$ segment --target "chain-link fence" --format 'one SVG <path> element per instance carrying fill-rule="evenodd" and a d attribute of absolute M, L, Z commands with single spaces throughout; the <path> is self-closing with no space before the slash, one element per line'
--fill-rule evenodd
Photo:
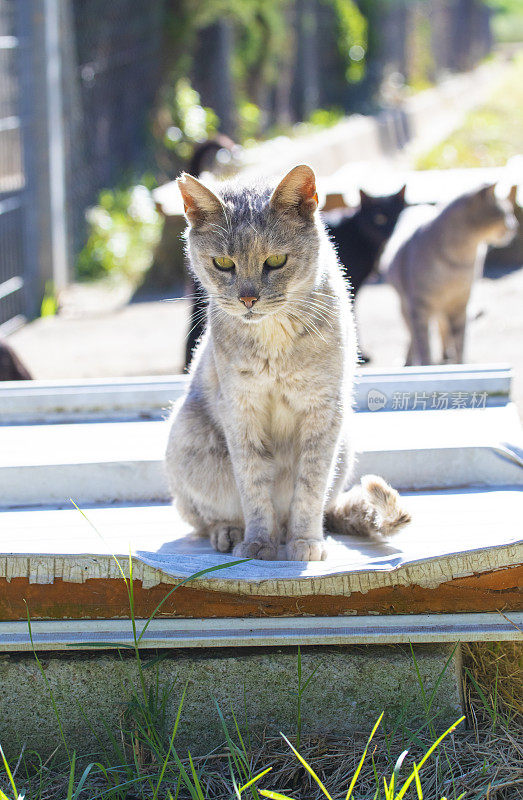
<path fill-rule="evenodd" d="M 26 215 L 26 178 L 23 160 L 22 133 L 22 77 L 20 67 L 21 36 L 19 10 L 14 2 L 2 2 L 0 6 L 0 327 L 6 329 L 8 320 L 13 328 L 22 319 L 25 310 L 24 293 L 24 246 Z"/>
<path fill-rule="evenodd" d="M 96 201 L 99 190 L 114 185 L 126 175 L 136 174 L 148 166 L 148 118 L 159 83 L 165 0 L 149 0 L 148 4 L 125 0 L 0 0 L 0 328 L 6 332 L 37 312 L 48 280 L 57 288 L 73 275 L 71 266 L 86 237 L 85 210 Z"/>

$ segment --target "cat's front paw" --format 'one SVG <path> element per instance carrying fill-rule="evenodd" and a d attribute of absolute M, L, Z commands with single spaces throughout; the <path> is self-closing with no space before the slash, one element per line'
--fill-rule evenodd
<path fill-rule="evenodd" d="M 241 542 L 243 538 L 244 532 L 242 528 L 224 523 L 218 523 L 210 529 L 209 536 L 213 548 L 219 552 L 226 553 L 231 551 L 235 545 Z"/>
<path fill-rule="evenodd" d="M 288 559 L 292 561 L 321 561 L 326 559 L 327 555 L 327 548 L 324 539 L 292 539 L 287 544 L 286 551 Z"/>
<path fill-rule="evenodd" d="M 278 547 L 270 541 L 263 539 L 256 540 L 244 541 L 236 545 L 233 551 L 233 555 L 238 557 L 266 560 L 276 560 L 278 553 Z"/>

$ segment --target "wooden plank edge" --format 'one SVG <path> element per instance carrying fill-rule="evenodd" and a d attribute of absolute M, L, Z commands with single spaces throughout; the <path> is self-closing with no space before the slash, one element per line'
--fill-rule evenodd
<path fill-rule="evenodd" d="M 187 584 L 174 591 L 163 605 L 158 615 L 162 618 L 245 618 L 329 616 L 418 614 L 422 613 L 513 612 L 523 611 L 523 564 L 471 575 L 443 582 L 435 589 L 417 584 L 385 586 L 365 592 L 355 591 L 347 595 L 313 594 L 299 596 L 241 595 Z M 122 579 L 89 579 L 82 583 L 68 583 L 58 578 L 51 584 L 31 583 L 27 578 L 0 579 L 0 620 L 9 621 L 26 620 L 28 610 L 31 618 L 37 620 L 124 619 L 130 617 L 126 586 Z M 137 579 L 134 583 L 135 615 L 147 619 L 173 588 L 173 584 L 163 583 L 147 588 Z"/>

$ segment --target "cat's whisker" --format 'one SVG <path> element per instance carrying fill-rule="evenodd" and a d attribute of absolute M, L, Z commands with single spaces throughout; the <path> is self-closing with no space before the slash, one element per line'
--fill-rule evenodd
<path fill-rule="evenodd" d="M 171 303 L 185 301 L 193 301 L 197 299 L 201 299 L 202 301 L 206 301 L 207 299 L 206 297 L 202 297 L 197 295 L 187 295 L 182 297 L 174 298 L 162 298 L 159 302 L 164 302 Z"/>
<path fill-rule="evenodd" d="M 315 300 L 311 299 L 307 299 L 299 299 L 299 301 L 304 303 L 312 308 L 316 308 L 329 315 L 335 317 L 336 315 L 334 309 L 330 306 L 321 303 Z"/>
<path fill-rule="evenodd" d="M 320 307 L 315 307 L 315 305 L 309 301 L 303 301 L 297 300 L 298 306 L 301 310 L 310 312 L 315 315 L 329 325 L 332 331 L 333 327 L 330 320 L 336 320 L 336 315 L 330 311 L 327 310 Z"/>
<path fill-rule="evenodd" d="M 296 317 L 307 329 L 311 334 L 315 334 L 321 338 L 326 344 L 326 341 L 321 332 L 317 327 L 311 317 L 305 309 L 297 307 L 297 310 L 303 314 L 305 318 Z"/>

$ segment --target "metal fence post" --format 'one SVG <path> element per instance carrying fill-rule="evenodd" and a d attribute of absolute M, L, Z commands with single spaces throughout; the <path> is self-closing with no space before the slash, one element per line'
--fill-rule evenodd
<path fill-rule="evenodd" d="M 32 59 L 35 40 L 33 25 L 32 0 L 19 0 L 17 7 L 17 27 L 19 39 L 19 57 L 18 64 L 20 88 L 19 99 L 19 107 L 24 180 L 24 229 L 23 256 L 24 262 L 21 266 L 23 273 L 26 316 L 30 318 L 37 314 L 40 300 L 40 293 L 38 283 L 39 244 L 37 192 L 38 168 L 34 138 L 35 134 L 35 95 L 34 72 Z"/>
<path fill-rule="evenodd" d="M 63 105 L 61 31 L 60 10 L 63 0 L 44 0 L 46 71 L 46 89 L 50 180 L 49 185 L 51 240 L 53 281 L 55 289 L 62 289 L 68 283 L 68 259 L 65 187 L 65 159 Z"/>

